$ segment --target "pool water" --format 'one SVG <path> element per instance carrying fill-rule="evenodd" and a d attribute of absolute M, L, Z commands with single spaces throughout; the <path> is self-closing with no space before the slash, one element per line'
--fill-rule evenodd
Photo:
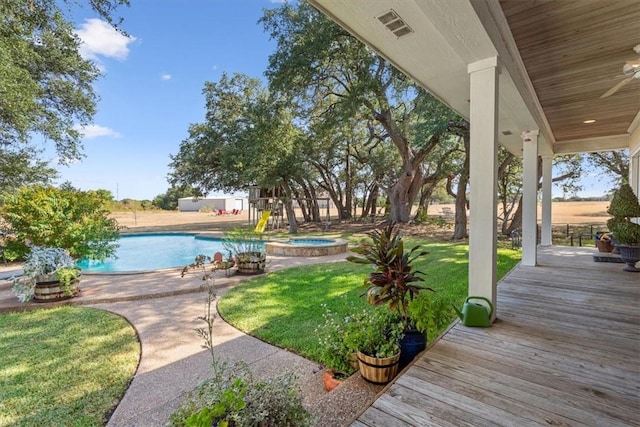
<path fill-rule="evenodd" d="M 330 239 L 299 238 L 295 238 L 290 240 L 284 243 L 286 244 L 295 245 L 321 245 L 334 244 L 336 240 Z"/>
<path fill-rule="evenodd" d="M 138 234 L 121 236 L 115 258 L 110 258 L 103 261 L 95 261 L 83 260 L 76 264 L 86 272 L 120 272 L 143 271 L 186 266 L 194 262 L 194 258 L 200 254 L 211 256 L 216 252 L 221 252 L 226 257 L 227 253 L 222 244 L 222 239 L 216 238 L 199 237 L 193 234 L 181 233 L 168 233 L 166 234 Z"/>

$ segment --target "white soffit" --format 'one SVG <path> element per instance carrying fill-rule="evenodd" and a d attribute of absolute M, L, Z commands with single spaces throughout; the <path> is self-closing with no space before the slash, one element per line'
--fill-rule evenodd
<path fill-rule="evenodd" d="M 466 65 L 498 54 L 470 3 L 462 0 L 351 0 L 347 1 L 325 0 L 309 0 L 312 4 L 356 37 L 371 47 L 405 73 L 465 118 L 469 118 L 469 77 Z M 520 134 L 524 130 L 538 128 L 507 71 L 501 67 L 499 115 L 499 141 L 514 153 L 520 155 L 522 146 Z M 393 9 L 414 32 L 399 38 L 387 29 L 377 18 Z M 512 132 L 507 137 L 501 132 Z"/>

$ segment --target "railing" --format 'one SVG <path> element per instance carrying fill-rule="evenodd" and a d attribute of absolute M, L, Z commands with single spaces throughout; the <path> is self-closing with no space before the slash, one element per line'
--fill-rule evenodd
<path fill-rule="evenodd" d="M 601 224 L 597 225 L 588 224 L 584 225 L 570 225 L 572 224 L 560 225 L 552 225 L 552 241 L 556 244 L 574 246 L 582 246 L 589 242 L 589 244 L 595 246 L 596 234 L 603 233 L 607 230 L 606 225 Z M 513 231 L 510 236 L 512 248 L 520 248 L 522 245 L 522 231 L 519 229 Z M 537 231 L 537 238 L 539 244 L 540 242 L 541 228 L 538 224 Z"/>

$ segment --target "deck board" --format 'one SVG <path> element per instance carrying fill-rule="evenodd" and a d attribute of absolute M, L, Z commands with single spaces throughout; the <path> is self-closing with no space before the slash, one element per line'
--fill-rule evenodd
<path fill-rule="evenodd" d="M 541 425 L 640 426 L 640 274 L 622 272 L 623 264 L 594 262 L 595 248 L 548 247 L 539 249 L 537 267 L 517 266 L 498 286 L 497 320 L 491 328 L 470 328 L 457 324 L 397 379 L 351 426 L 358 427 L 414 425 L 425 426 L 475 425 L 536 426 Z"/>

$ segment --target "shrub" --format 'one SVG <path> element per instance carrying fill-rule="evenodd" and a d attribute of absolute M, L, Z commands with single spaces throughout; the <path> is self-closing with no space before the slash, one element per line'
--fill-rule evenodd
<path fill-rule="evenodd" d="M 354 353 L 360 350 L 363 341 L 362 332 L 362 327 L 364 322 L 371 314 L 371 310 L 367 309 L 363 309 L 359 311 L 352 310 L 353 314 L 343 317 L 328 309 L 325 304 L 324 323 L 314 331 L 319 336 L 318 340 L 322 350 L 320 357 L 322 361 L 326 366 L 335 370 L 335 371 L 350 374 L 356 370 L 349 364 L 349 356 Z"/>
<path fill-rule="evenodd" d="M 630 185 L 625 183 L 615 192 L 611 203 L 608 209 L 608 213 L 614 216 L 607 223 L 608 227 L 613 233 L 614 239 L 619 243 L 629 245 L 636 245 L 640 244 L 640 225 L 632 222 L 631 218 L 640 217 L 640 204 Z"/>
<path fill-rule="evenodd" d="M 233 425 L 238 427 L 261 426 L 306 426 L 311 424 L 311 416 L 304 407 L 293 375 L 289 373 L 278 377 L 261 380 L 255 378 L 246 364 L 241 361 L 231 365 L 225 363 L 213 362 L 213 376 L 196 389 L 170 418 L 171 426 L 187 426 Z"/>
<path fill-rule="evenodd" d="M 93 191 L 81 191 L 70 188 L 60 189 L 40 185 L 21 188 L 18 192 L 6 195 L 5 202 L 0 211 L 0 215 L 8 224 L 14 239 L 7 241 L 8 253 L 16 255 L 28 253 L 27 243 L 37 246 L 56 247 L 66 249 L 74 259 L 86 258 L 102 260 L 112 255 L 117 247 L 118 227 L 116 220 L 108 218 L 107 201 L 103 194 Z"/>

